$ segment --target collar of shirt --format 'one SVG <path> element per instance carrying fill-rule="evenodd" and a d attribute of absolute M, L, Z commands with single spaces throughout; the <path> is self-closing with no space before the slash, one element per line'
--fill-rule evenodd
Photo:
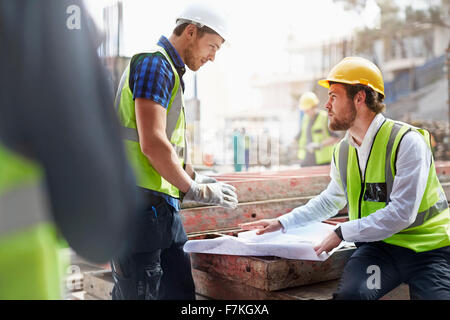
<path fill-rule="evenodd" d="M 185 74 L 186 70 L 185 65 L 178 52 L 173 46 L 170 42 L 165 36 L 161 36 L 157 44 L 165 49 L 172 60 L 181 78 Z"/>
<path fill-rule="evenodd" d="M 372 144 L 376 134 L 381 126 L 385 122 L 385 118 L 381 113 L 376 115 L 369 127 L 366 133 L 360 146 L 357 145 L 353 137 L 347 132 L 345 137 L 349 144 L 357 149 L 358 155 L 359 163 L 362 175 L 364 176 L 365 169 L 366 165 L 368 159 Z"/>

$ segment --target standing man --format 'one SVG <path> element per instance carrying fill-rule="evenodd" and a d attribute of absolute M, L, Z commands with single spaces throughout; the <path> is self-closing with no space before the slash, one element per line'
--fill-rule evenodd
<path fill-rule="evenodd" d="M 138 190 L 146 200 L 147 209 L 140 219 L 130 252 L 113 260 L 112 267 L 115 284 L 113 292 L 113 299 L 195 299 L 194 285 L 192 277 L 189 255 L 182 250 L 187 238 L 179 213 L 181 199 L 212 205 L 218 205 L 229 208 L 236 208 L 238 202 L 234 187 L 197 174 L 187 159 L 186 130 L 183 91 L 184 87 L 183 76 L 186 70 L 185 65 L 195 72 L 208 61 L 214 61 L 216 53 L 227 38 L 226 22 L 221 15 L 208 7 L 200 5 L 189 5 L 176 20 L 176 27 L 169 38 L 162 36 L 154 49 L 149 52 L 133 56 L 122 78 L 116 99 L 116 103 L 130 162 L 136 173 Z"/>
<path fill-rule="evenodd" d="M 307 166 L 312 166 L 330 164 L 331 162 L 333 152 L 334 144 L 338 142 L 338 136 L 334 133 L 329 131 L 328 126 L 328 118 L 326 110 L 319 110 L 318 106 L 319 100 L 313 92 L 306 92 L 301 97 L 299 101 L 299 107 L 304 113 L 302 121 L 300 136 L 298 142 L 298 158 L 300 159 L 302 167 Z"/>
<path fill-rule="evenodd" d="M 335 299 L 378 299 L 403 282 L 409 284 L 411 299 L 450 299 L 450 217 L 447 199 L 437 176 L 430 146 L 430 136 L 427 131 L 385 118 L 381 113 L 384 109 L 384 84 L 380 70 L 370 61 L 357 57 L 348 57 L 335 66 L 325 80 L 320 80 L 319 84 L 329 89 L 329 98 L 326 106 L 330 119 L 329 127 L 333 130 L 347 130 L 346 137 L 336 146 L 331 167 L 331 181 L 326 190 L 306 204 L 276 219 L 263 220 L 243 225 L 244 229 L 257 228 L 259 234 L 325 220 L 334 215 L 347 204 L 350 221 L 343 223 L 327 235 L 321 243 L 315 247 L 316 253 L 328 252 L 339 245 L 342 240 L 355 242 L 357 248 L 345 267 Z M 379 271 L 380 282 L 370 286 L 366 283 L 373 272 L 371 268 Z"/>

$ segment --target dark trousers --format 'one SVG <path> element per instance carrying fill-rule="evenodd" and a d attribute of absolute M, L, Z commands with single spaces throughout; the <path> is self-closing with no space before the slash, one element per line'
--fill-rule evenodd
<path fill-rule="evenodd" d="M 112 294 L 112 300 L 154 300 L 158 299 L 179 300 L 195 300 L 195 290 L 192 276 L 190 258 L 188 254 L 183 251 L 183 246 L 187 238 L 179 213 L 162 198 L 157 196 L 146 194 L 147 207 L 139 219 L 131 246 L 127 253 L 114 259 L 111 264 L 113 277 L 115 282 Z"/>
<path fill-rule="evenodd" d="M 381 242 L 366 243 L 359 245 L 357 249 L 346 264 L 337 291 L 334 295 L 334 299 L 357 300 L 374 300 L 380 298 L 400 284 L 405 283 L 409 285 L 410 299 L 450 300 L 450 246 L 445 247 L 425 252 L 417 253 L 409 249 L 388 244 Z"/>

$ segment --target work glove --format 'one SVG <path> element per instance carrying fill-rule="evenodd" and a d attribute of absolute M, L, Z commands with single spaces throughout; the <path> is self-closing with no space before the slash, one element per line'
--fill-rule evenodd
<path fill-rule="evenodd" d="M 216 205 L 228 208 L 236 209 L 238 202 L 236 192 L 235 194 L 236 188 L 235 187 L 221 182 L 202 184 L 193 181 L 188 191 L 185 195 L 183 201 L 192 201 L 203 204 Z"/>
<path fill-rule="evenodd" d="M 203 175 L 200 174 L 194 171 L 194 181 L 200 184 L 213 183 L 219 182 L 215 179 L 215 178 Z"/>
<path fill-rule="evenodd" d="M 315 151 L 316 150 L 321 148 L 321 144 L 320 144 L 316 142 L 312 142 L 307 145 L 306 146 L 307 151 L 311 153 Z"/>

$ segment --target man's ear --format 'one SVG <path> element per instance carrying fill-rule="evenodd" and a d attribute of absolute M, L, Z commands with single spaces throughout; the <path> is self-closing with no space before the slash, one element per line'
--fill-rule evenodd
<path fill-rule="evenodd" d="M 184 33 L 184 34 L 187 40 L 190 40 L 195 38 L 197 30 L 197 27 L 195 25 L 191 24 L 190 24 L 185 28 Z"/>
<path fill-rule="evenodd" d="M 355 105 L 358 105 L 362 103 L 365 103 L 366 97 L 366 92 L 364 90 L 360 90 L 355 96 L 354 99 Z"/>

